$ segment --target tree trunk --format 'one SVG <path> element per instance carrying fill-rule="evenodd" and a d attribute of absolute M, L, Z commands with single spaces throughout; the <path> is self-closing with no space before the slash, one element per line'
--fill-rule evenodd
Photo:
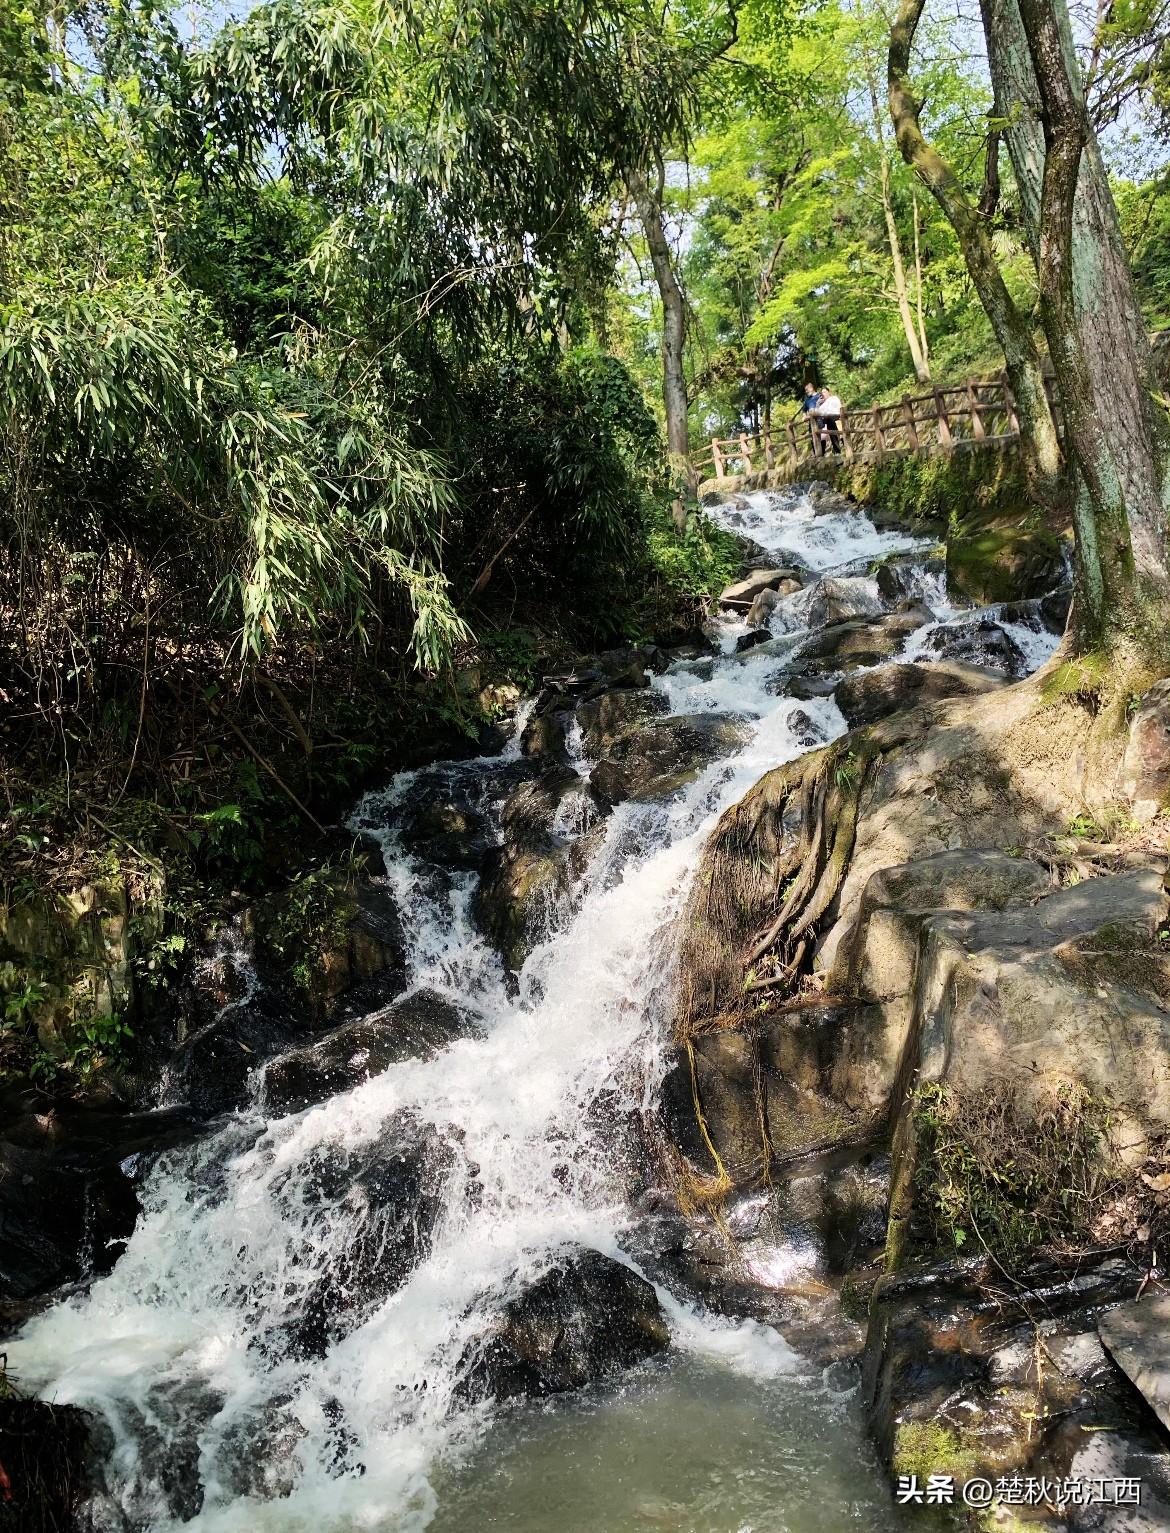
<path fill-rule="evenodd" d="M 647 243 L 663 309 L 662 361 L 663 367 L 663 396 L 666 420 L 668 450 L 675 467 L 684 474 L 689 493 L 695 489 L 694 474 L 689 461 L 688 401 L 684 365 L 686 307 L 683 291 L 675 273 L 664 228 L 662 203 L 665 181 L 664 167 L 659 159 L 655 186 L 651 186 L 643 172 L 631 173 L 629 182 Z M 675 501 L 675 522 L 685 523 L 685 508 Z"/>
<path fill-rule="evenodd" d="M 921 132 L 918 104 L 909 89 L 908 75 L 913 42 L 925 0 L 902 0 L 891 33 L 888 63 L 889 104 L 899 150 L 938 202 L 955 231 L 972 280 L 1002 348 L 1020 422 L 1020 448 L 1029 491 L 1041 506 L 1054 509 L 1066 503 L 1067 483 L 1056 428 L 1044 387 L 1042 364 L 1028 323 L 1011 298 L 992 248 L 987 225 L 950 166 Z"/>
<path fill-rule="evenodd" d="M 919 203 L 916 194 L 913 199 L 916 299 L 916 320 L 920 346 L 927 367 L 929 370 L 929 351 L 924 321 L 923 274 L 921 248 Z"/>
<path fill-rule="evenodd" d="M 1065 422 L 1066 447 L 1080 472 L 1075 517 L 1080 555 L 1078 611 L 1086 645 L 1097 643 L 1112 631 L 1150 629 L 1153 609 L 1165 613 L 1170 597 L 1166 510 L 1170 496 L 1170 429 L 1153 396 L 1157 385 L 1150 345 L 1135 292 L 1104 164 L 1088 115 L 1065 7 L 1041 0 L 981 0 L 995 95 L 1008 124 L 1005 133 L 1040 279 L 1041 311 Z"/>
<path fill-rule="evenodd" d="M 879 188 L 893 270 L 895 299 L 917 380 L 920 384 L 931 381 L 924 336 L 916 327 L 911 305 L 903 255 L 895 217 L 890 185 L 890 169 L 887 157 L 875 74 L 868 47 L 863 45 L 863 58 L 870 98 L 872 118 L 879 156 Z"/>

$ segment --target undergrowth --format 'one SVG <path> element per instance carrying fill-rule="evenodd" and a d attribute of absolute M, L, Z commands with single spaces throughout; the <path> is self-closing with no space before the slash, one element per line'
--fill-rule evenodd
<path fill-rule="evenodd" d="M 916 1191 L 938 1244 L 959 1251 L 980 1247 L 1010 1266 L 1041 1246 L 1065 1247 L 1090 1244 L 1107 1209 L 1122 1192 L 1124 1181 L 1112 1142 L 1111 1104 L 1080 1087 L 1065 1086 L 1025 1103 L 1018 1092 L 999 1087 L 968 1091 L 927 1083 L 915 1092 L 914 1117 L 918 1148 Z"/>

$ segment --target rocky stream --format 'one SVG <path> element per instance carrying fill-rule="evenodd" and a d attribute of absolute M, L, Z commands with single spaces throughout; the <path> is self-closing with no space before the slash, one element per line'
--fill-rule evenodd
<path fill-rule="evenodd" d="M 156 1106 L 46 1146 L 32 1122 L 7 1137 L 5 1160 L 55 1213 L 39 1244 L 9 1176 L 5 1222 L 18 1237 L 22 1324 L 6 1350 L 21 1388 L 54 1405 L 65 1457 L 85 1480 L 78 1525 L 110 1533 L 507 1529 L 569 1533 L 877 1533 L 903 1525 L 890 1493 L 890 1467 L 960 1472 L 969 1461 L 1081 1474 L 1142 1473 L 1149 1493 L 1140 1513 L 1050 1514 L 1055 1527 L 1166 1528 L 1164 1429 L 1108 1356 L 1095 1328 L 1100 1309 L 1136 1291 L 1116 1254 L 1041 1270 L 990 1300 L 975 1257 L 879 1277 L 906 1190 L 896 1170 L 908 1074 L 978 1076 L 993 1023 L 1007 1050 L 1078 1052 L 1042 1019 L 1098 1006 L 1125 1045 L 1106 1075 L 1139 1075 L 1165 1043 L 1166 1011 L 1123 974 L 1103 1002 L 1099 977 L 1070 970 L 1066 950 L 1106 925 L 1152 931 L 1166 915 L 1160 874 L 1140 866 L 1103 880 L 1094 903 L 978 827 L 1005 812 L 974 797 L 964 836 L 944 824 L 947 796 L 922 778 L 887 789 L 858 832 L 851 873 L 819 928 L 813 975 L 795 1001 L 770 1009 L 767 970 L 748 1018 L 679 1031 L 680 971 L 709 839 L 765 775 L 861 725 L 900 726 L 912 752 L 950 700 L 1006 694 L 1055 652 L 1069 602 L 1061 568 L 1036 572 L 1015 602 L 978 608 L 948 598 L 945 561 L 931 544 L 814 486 L 727 498 L 708 512 L 745 540 L 745 569 L 708 634 L 674 647 L 616 651 L 546 683 L 493 753 L 405 772 L 352 807 L 349 827 L 373 849 L 342 980 L 324 1013 L 292 1025 L 245 922 L 228 929 L 202 968 L 207 1007 L 166 1062 Z"/>

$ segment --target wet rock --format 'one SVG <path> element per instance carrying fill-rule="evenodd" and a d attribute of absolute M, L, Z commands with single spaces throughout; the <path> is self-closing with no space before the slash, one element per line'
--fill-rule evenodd
<path fill-rule="evenodd" d="M 634 796 L 641 799 L 665 796 L 692 780 L 709 763 L 733 752 L 750 738 L 750 724 L 738 715 L 714 713 L 672 716 L 624 731 L 615 739 L 605 759 L 597 763 L 590 778 L 593 788 L 607 803 L 616 804 Z"/>
<path fill-rule="evenodd" d="M 730 1027 L 697 1034 L 691 1040 L 690 1049 L 676 1048 L 662 1086 L 662 1108 L 668 1137 L 703 1174 L 714 1175 L 724 1172 L 737 1184 L 752 1183 L 766 1164 L 766 1149 L 763 1139 L 758 1050 L 753 1031 Z"/>
<path fill-rule="evenodd" d="M 1111 1309 L 1098 1320 L 1098 1332 L 1109 1354 L 1140 1392 L 1164 1427 L 1170 1430 L 1170 1353 L 1167 1348 L 1167 1339 L 1170 1335 L 1170 1296 L 1152 1295 Z"/>
<path fill-rule="evenodd" d="M 505 1306 L 492 1327 L 465 1356 L 460 1393 L 471 1399 L 527 1397 L 539 1398 L 582 1387 L 620 1373 L 666 1349 L 670 1335 L 653 1286 L 622 1264 L 593 1250 L 567 1252 L 553 1268 Z"/>
<path fill-rule="evenodd" d="M 70 1165 L 63 1155 L 0 1142 L 0 1298 L 22 1300 L 94 1272 L 109 1272 L 133 1231 L 139 1204 L 132 1181 L 118 1164 Z"/>
<path fill-rule="evenodd" d="M 92 1484 L 91 1418 L 84 1411 L 69 1405 L 54 1405 L 38 1399 L 0 1398 L 0 1464 L 5 1472 L 0 1502 L 0 1533 L 64 1533 L 78 1525 L 75 1520 Z"/>
<path fill-rule="evenodd" d="M 492 843 L 491 830 L 485 815 L 471 804 L 466 790 L 453 785 L 434 784 L 418 796 L 408 808 L 402 832 L 404 846 L 429 861 L 448 868 L 478 870 Z"/>
<path fill-rule="evenodd" d="M 884 560 L 875 571 L 875 580 L 879 594 L 891 608 L 906 600 L 922 600 L 930 586 L 945 576 L 945 559 L 938 557 L 923 559 L 913 553 Z"/>
<path fill-rule="evenodd" d="M 320 1026 L 339 1013 L 341 999 L 360 985 L 365 1006 L 383 1003 L 406 988 L 405 944 L 400 917 L 393 895 L 385 885 L 371 881 L 363 865 L 313 872 L 257 903 L 250 916 L 256 969 L 265 988 L 287 1005 L 296 1018 Z"/>
<path fill-rule="evenodd" d="M 259 994 L 255 997 L 229 1006 L 190 1033 L 174 1052 L 165 1068 L 166 1101 L 185 1105 L 202 1117 L 210 1117 L 237 1108 L 249 1095 L 251 1073 L 268 1058 L 290 1046 L 303 1036 L 306 1028 L 293 1017 L 286 1002 L 280 996 Z"/>
<path fill-rule="evenodd" d="M 657 691 L 627 691 L 606 692 L 594 699 L 581 703 L 576 712 L 576 718 L 582 730 L 583 741 L 588 757 L 595 758 L 604 753 L 621 732 L 636 722 L 667 711 L 669 704 L 665 695 Z"/>
<path fill-rule="evenodd" d="M 611 688 L 641 688 L 649 685 L 647 672 L 661 673 L 669 663 L 669 657 L 655 645 L 647 644 L 615 649 L 604 652 L 593 659 L 592 663 L 603 679 L 596 689 L 598 691 L 607 686 Z"/>
<path fill-rule="evenodd" d="M 480 1030 L 473 1014 L 447 996 L 425 988 L 400 999 L 382 1011 L 340 1027 L 315 1044 L 290 1051 L 271 1062 L 264 1073 L 263 1101 L 268 1114 L 277 1116 L 301 1110 L 354 1087 L 406 1059 L 431 1057 L 461 1038 L 475 1035 Z"/>
<path fill-rule="evenodd" d="M 884 611 L 884 605 L 873 580 L 867 577 L 826 577 L 818 582 L 813 590 L 807 612 L 808 627 L 817 628 L 861 618 L 876 617 Z"/>
<path fill-rule="evenodd" d="M 728 586 L 721 594 L 719 600 L 721 605 L 749 607 L 762 592 L 776 589 L 783 583 L 799 585 L 799 572 L 790 567 L 755 568 L 744 578 Z"/>
<path fill-rule="evenodd" d="M 662 1110 L 668 1137 L 700 1172 L 711 1175 L 725 1173 L 735 1185 L 753 1185 L 768 1166 L 843 1146 L 868 1146 L 881 1134 L 897 1075 L 905 1033 L 877 1007 L 830 1002 L 795 1005 L 752 1017 L 741 1025 L 696 1033 L 689 1052 L 678 1048 L 662 1085 Z"/>
<path fill-rule="evenodd" d="M 858 508 L 855 502 L 839 492 L 829 483 L 822 481 L 813 481 L 795 488 L 802 489 L 814 509 L 814 514 L 818 515 L 855 513 Z M 871 514 L 873 508 L 867 508 Z"/>
<path fill-rule="evenodd" d="M 939 662 L 934 664 L 894 663 L 848 676 L 835 688 L 835 699 L 850 728 L 871 723 L 904 709 L 953 697 L 991 689 L 1003 682 L 976 668 L 954 663 Z"/>
<path fill-rule="evenodd" d="M 763 643 L 769 642 L 773 636 L 770 629 L 762 628 L 742 635 L 736 640 L 735 649 L 736 654 L 744 653 Z"/>
<path fill-rule="evenodd" d="M 985 617 L 944 625 L 928 636 L 928 651 L 945 659 L 981 668 L 1002 672 L 1010 677 L 1019 678 L 1027 674 L 1027 660 L 1016 641 L 993 619 Z"/>
<path fill-rule="evenodd" d="M 782 580 L 776 587 L 761 592 L 753 601 L 747 613 L 746 620 L 750 628 L 762 628 L 768 626 L 771 615 L 784 599 L 801 589 L 801 583 L 795 579 Z"/>
<path fill-rule="evenodd" d="M 795 709 L 789 715 L 787 721 L 789 728 L 798 742 L 806 749 L 826 743 L 827 736 L 823 726 L 802 709 Z"/>
<path fill-rule="evenodd" d="M 964 597 L 976 603 L 991 603 L 1041 597 L 1067 582 L 1063 540 L 1053 534 L 1041 531 L 1025 531 L 1012 524 L 993 524 L 969 534 L 948 537 L 946 556 L 947 586 L 952 596 Z"/>
<path fill-rule="evenodd" d="M 521 734 L 521 750 L 525 756 L 547 756 L 563 759 L 566 753 L 566 729 L 568 715 L 564 712 L 551 711 L 533 715 Z"/>
<path fill-rule="evenodd" d="M 289 1194 L 297 1217 L 318 1225 L 318 1235 L 297 1259 L 286 1286 L 295 1312 L 271 1331 L 258 1333 L 254 1344 L 275 1356 L 318 1357 L 359 1325 L 400 1286 L 431 1249 L 435 1228 L 445 1205 L 445 1184 L 455 1157 L 452 1148 L 434 1129 L 399 1120 L 378 1140 L 351 1151 L 340 1143 L 319 1145 L 290 1172 Z"/>
<path fill-rule="evenodd" d="M 1065 1504 L 1056 1524 L 1069 1533 L 1110 1528 L 1156 1529 L 1170 1524 L 1170 1461 L 1160 1429 L 1131 1386 L 1102 1350 L 1095 1328 L 1103 1307 L 1133 1292 L 1141 1278 L 1128 1263 L 1095 1253 L 1066 1260 L 1045 1257 L 1013 1270 L 1011 1290 L 1004 1292 L 1002 1270 L 989 1261 L 941 1262 L 919 1270 L 882 1278 L 874 1290 L 865 1355 L 863 1395 L 879 1452 L 893 1474 L 957 1473 L 958 1479 L 1045 1475 L 1050 1481 L 1137 1476 L 1142 1481 L 1141 1512 L 1131 1521 L 1127 1509 Z"/>
<path fill-rule="evenodd" d="M 1155 683 L 1144 695 L 1131 721 L 1122 767 L 1122 788 L 1133 807 L 1134 816 L 1143 823 L 1151 821 L 1170 800 L 1170 678 Z"/>
<path fill-rule="evenodd" d="M 767 684 L 766 690 L 774 695 L 787 695 L 799 700 L 810 700 L 821 697 L 832 695 L 838 684 L 836 677 L 833 673 L 817 673 L 803 674 L 799 672 L 790 676 L 785 672 Z"/>
<path fill-rule="evenodd" d="M 501 812 L 502 844 L 491 851 L 473 901 L 473 915 L 510 970 L 519 971 L 532 948 L 548 931 L 568 903 L 575 877 L 584 867 L 574 832 L 599 812 L 591 791 L 575 771 L 566 767 L 545 772 L 536 780 L 521 785 L 507 800 Z"/>
<path fill-rule="evenodd" d="M 1040 599 L 1039 612 L 1041 619 L 1050 632 L 1063 636 L 1071 606 L 1072 586 L 1066 585 Z"/>
<path fill-rule="evenodd" d="M 911 633 L 932 620 L 926 608 L 915 608 L 904 612 L 890 614 L 869 621 L 857 620 L 835 624 L 814 635 L 802 645 L 794 665 L 805 675 L 848 671 L 878 664 L 898 653 Z"/>

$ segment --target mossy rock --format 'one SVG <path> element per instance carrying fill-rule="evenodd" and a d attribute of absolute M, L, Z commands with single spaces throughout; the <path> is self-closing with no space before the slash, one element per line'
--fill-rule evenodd
<path fill-rule="evenodd" d="M 1061 584 L 1066 577 L 1062 540 L 1049 531 L 1023 529 L 1016 525 L 993 524 L 952 538 L 948 541 L 946 561 L 948 592 L 977 602 L 986 603 L 1021 600 L 1042 596 Z"/>
<path fill-rule="evenodd" d="M 315 1023 L 330 1020 L 339 998 L 357 983 L 385 975 L 397 975 L 403 965 L 403 939 L 398 915 L 389 892 L 372 882 L 365 858 L 360 855 L 313 870 L 258 903 L 250 915 L 257 966 L 267 981 L 302 1005 Z"/>

